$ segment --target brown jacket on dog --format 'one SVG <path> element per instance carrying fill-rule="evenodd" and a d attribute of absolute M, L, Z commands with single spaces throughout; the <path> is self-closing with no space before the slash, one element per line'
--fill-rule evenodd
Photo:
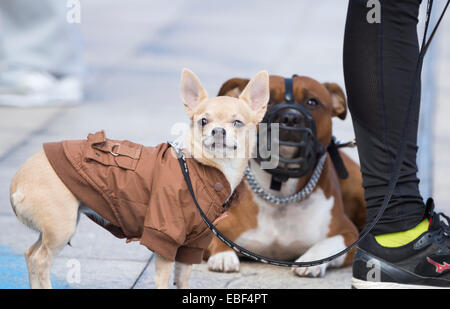
<path fill-rule="evenodd" d="M 183 177 L 178 160 L 170 146 L 166 143 L 153 147 L 148 147 L 128 141 L 120 141 L 107 139 L 103 130 L 94 134 L 89 134 L 87 140 L 75 140 L 44 144 L 45 154 L 59 177 L 75 196 L 102 218 L 100 218 L 93 213 L 87 216 L 120 238 L 140 238 L 140 243 L 168 259 L 190 264 L 201 263 L 203 252 L 208 246 L 212 238 L 212 234 L 202 220 L 194 204 Z M 217 169 L 199 163 L 187 157 L 187 162 L 196 197 L 202 209 L 211 221 L 216 221 L 226 211 L 222 206 L 231 194 L 230 187 L 224 175 Z"/>

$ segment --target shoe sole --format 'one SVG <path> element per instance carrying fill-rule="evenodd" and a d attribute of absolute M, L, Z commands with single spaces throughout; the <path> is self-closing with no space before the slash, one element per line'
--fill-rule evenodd
<path fill-rule="evenodd" d="M 352 278 L 352 283 L 351 285 L 353 289 L 450 289 L 450 288 L 444 287 L 439 287 L 422 285 L 404 284 L 389 282 L 366 281 L 355 278 Z"/>

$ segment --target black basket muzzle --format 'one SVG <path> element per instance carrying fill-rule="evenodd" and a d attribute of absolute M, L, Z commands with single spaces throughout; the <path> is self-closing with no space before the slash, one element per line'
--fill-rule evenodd
<path fill-rule="evenodd" d="M 276 167 L 264 170 L 274 176 L 278 182 L 283 182 L 290 178 L 301 178 L 314 168 L 319 156 L 323 154 L 326 150 L 324 146 L 317 140 L 317 133 L 315 123 L 311 113 L 304 106 L 294 103 L 294 98 L 292 88 L 292 79 L 285 79 L 286 88 L 285 95 L 285 102 L 279 104 L 270 109 L 265 115 L 261 123 L 258 134 L 258 144 L 257 159 L 260 164 L 265 161 L 278 160 Z M 278 122 L 279 116 L 287 111 L 292 111 L 298 116 L 298 122 L 294 125 L 288 125 Z M 281 155 L 277 146 L 288 146 L 293 148 L 294 156 L 288 158 Z M 281 138 L 285 135 L 291 137 L 288 141 Z M 273 125 L 278 125 L 278 131 Z"/>

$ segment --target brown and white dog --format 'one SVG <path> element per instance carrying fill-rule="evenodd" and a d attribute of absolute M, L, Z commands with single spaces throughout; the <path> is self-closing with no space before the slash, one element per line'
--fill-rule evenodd
<path fill-rule="evenodd" d="M 365 221 L 365 208 L 360 167 L 345 153 L 339 152 L 349 173 L 349 178 L 340 179 L 328 154 L 318 183 L 312 194 L 306 199 L 300 202 L 284 205 L 276 205 L 254 194 L 246 182 L 247 193 L 239 205 L 229 211 L 228 216 L 218 224 L 217 228 L 233 241 L 250 250 L 271 258 L 284 260 L 311 261 L 329 256 L 343 249 L 357 239 L 359 230 L 363 228 Z M 332 137 L 332 117 L 345 119 L 347 111 L 346 100 L 342 89 L 335 83 L 322 84 L 311 78 L 297 75 L 293 79 L 293 92 L 296 104 L 300 104 L 307 108 L 313 117 L 317 131 L 317 138 L 326 148 Z M 239 260 L 237 254 L 214 237 L 204 257 L 208 262 L 208 268 L 213 271 L 228 272 L 239 271 Z M 280 191 L 270 190 L 271 175 L 262 169 L 255 159 L 250 159 L 249 166 L 256 179 L 263 188 L 274 195 L 281 197 L 291 195 L 302 189 L 311 177 L 312 171 L 300 178 L 291 178 L 282 184 Z M 327 268 L 345 266 L 352 263 L 354 252 L 350 252 L 328 264 L 304 268 L 292 268 L 293 272 L 299 276 L 324 276 Z M 284 78 L 279 76 L 270 76 L 270 97 L 268 110 L 284 101 L 285 85 Z M 248 79 L 234 78 L 224 83 L 218 94 L 238 97 L 249 81 Z M 280 146 L 280 153 L 291 151 Z M 283 139 L 282 132 L 279 139 Z"/>

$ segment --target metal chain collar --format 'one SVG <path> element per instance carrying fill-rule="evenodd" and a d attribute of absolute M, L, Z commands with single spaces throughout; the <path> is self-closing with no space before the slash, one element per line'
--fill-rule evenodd
<path fill-rule="evenodd" d="M 253 192 L 263 199 L 277 205 L 280 205 L 298 202 L 303 200 L 309 196 L 313 191 L 316 186 L 321 175 L 326 158 L 326 152 L 320 158 L 315 168 L 311 177 L 306 185 L 298 192 L 292 195 L 284 197 L 279 197 L 272 194 L 264 189 L 257 181 L 249 166 L 247 166 L 245 172 L 245 176 L 249 186 Z"/>

